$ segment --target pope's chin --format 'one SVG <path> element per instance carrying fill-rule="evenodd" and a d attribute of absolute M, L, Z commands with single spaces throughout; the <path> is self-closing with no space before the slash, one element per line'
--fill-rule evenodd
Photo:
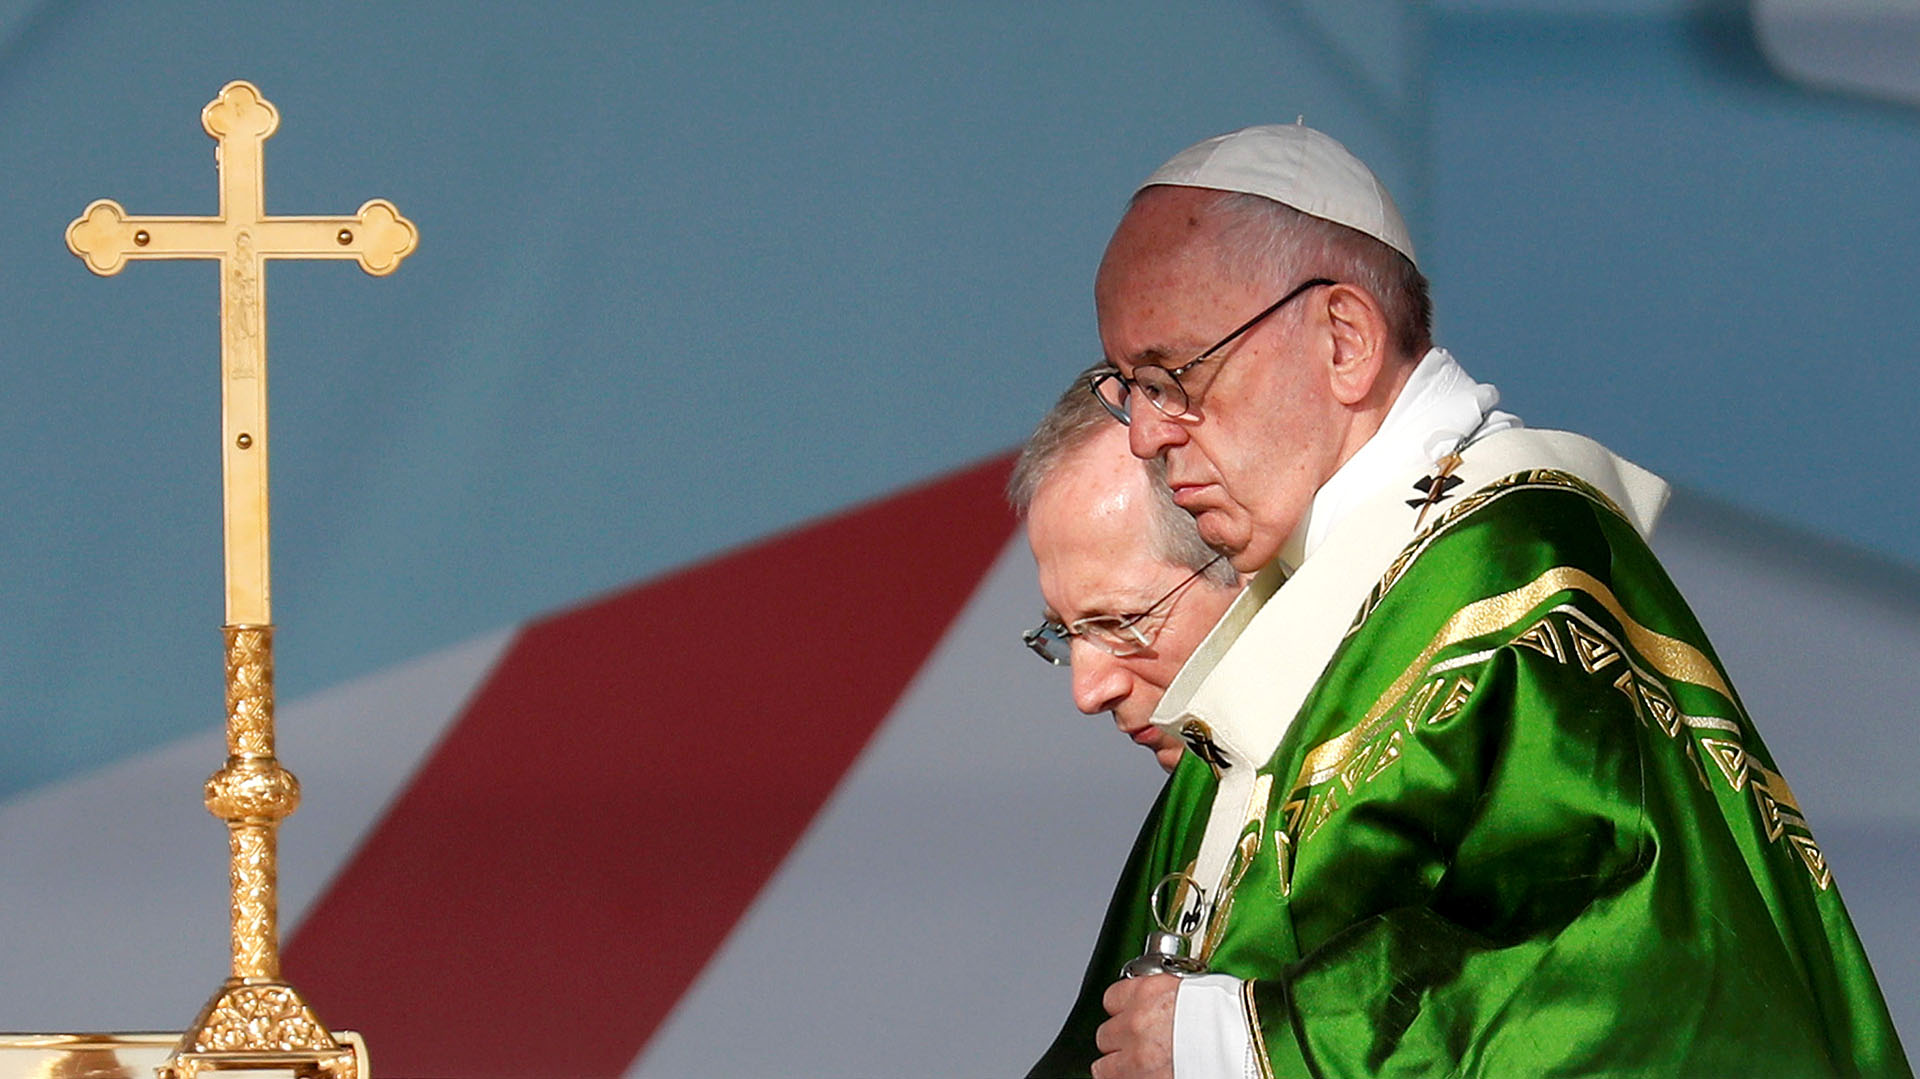
<path fill-rule="evenodd" d="M 1198 512 L 1195 516 L 1196 530 L 1208 547 L 1226 556 L 1235 569 L 1244 573 L 1259 569 L 1258 565 L 1248 568 L 1240 564 L 1248 541 L 1243 530 L 1238 534 L 1229 534 L 1232 524 L 1224 510 L 1213 509 Z"/>

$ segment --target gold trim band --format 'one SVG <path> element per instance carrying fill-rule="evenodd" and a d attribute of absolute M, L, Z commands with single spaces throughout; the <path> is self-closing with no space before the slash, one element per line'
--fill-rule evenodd
<path fill-rule="evenodd" d="M 1609 588 L 1586 571 L 1566 565 L 1549 569 L 1534 580 L 1511 591 L 1476 602 L 1457 611 L 1415 660 L 1374 704 L 1359 724 L 1308 752 L 1292 789 L 1316 783 L 1340 771 L 1358 748 L 1382 730 L 1382 719 L 1392 706 L 1430 673 L 1429 666 L 1439 653 L 1460 642 L 1515 625 L 1550 597 L 1565 590 L 1585 593 L 1615 617 L 1637 652 L 1665 677 L 1709 688 L 1731 701 L 1733 692 L 1704 653 L 1683 641 L 1655 632 L 1631 618 Z"/>

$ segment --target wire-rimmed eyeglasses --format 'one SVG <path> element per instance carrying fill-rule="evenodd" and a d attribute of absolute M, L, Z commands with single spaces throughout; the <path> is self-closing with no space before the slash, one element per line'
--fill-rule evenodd
<path fill-rule="evenodd" d="M 1135 390 L 1168 419 L 1188 423 L 1198 422 L 1201 417 L 1192 410 L 1194 400 L 1180 379 L 1311 288 L 1337 284 L 1333 279 L 1315 278 L 1301 284 L 1228 334 L 1218 342 L 1178 368 L 1170 369 L 1157 364 L 1139 364 L 1130 378 L 1115 370 L 1098 373 L 1088 378 L 1089 389 L 1111 415 L 1125 425 L 1131 422 L 1131 398 Z"/>
<path fill-rule="evenodd" d="M 1152 615 L 1169 612 L 1175 599 L 1226 556 L 1217 555 L 1143 610 L 1134 614 L 1090 616 L 1065 625 L 1051 618 L 1022 634 L 1023 643 L 1043 659 L 1057 667 L 1070 663 L 1072 639 L 1080 638 L 1105 652 L 1120 657 L 1132 656 L 1150 649 L 1157 634 L 1164 624 L 1164 618 L 1150 621 Z"/>

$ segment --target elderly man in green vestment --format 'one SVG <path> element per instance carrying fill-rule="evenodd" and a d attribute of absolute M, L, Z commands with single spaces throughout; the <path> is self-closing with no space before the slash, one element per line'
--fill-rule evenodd
<path fill-rule="evenodd" d="M 1293 124 L 1245 129 L 1186 149 L 1147 178 L 1111 239 L 1095 284 L 1102 346 L 1115 371 L 1090 386 L 1212 545 L 1253 581 L 1165 691 L 1152 720 L 1190 745 L 1145 825 L 1118 885 L 1077 1002 L 1032 1076 L 1911 1076 L 1889 1016 L 1816 838 L 1689 610 L 1645 544 L 1667 494 L 1660 480 L 1576 434 L 1528 430 L 1431 340 L 1428 294 L 1404 222 L 1372 172 L 1327 135 Z M 1151 937 L 1167 962 L 1129 964 Z"/>

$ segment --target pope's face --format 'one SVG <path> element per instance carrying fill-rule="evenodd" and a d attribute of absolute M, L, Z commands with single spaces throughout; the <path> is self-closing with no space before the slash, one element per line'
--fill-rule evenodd
<path fill-rule="evenodd" d="M 1029 510 L 1027 532 L 1036 563 L 1047 616 L 1069 625 L 1082 618 L 1140 613 L 1193 573 L 1190 568 L 1164 559 L 1154 552 L 1150 499 L 1154 497 L 1144 467 L 1127 453 L 1124 430 L 1117 424 L 1066 459 L 1038 490 Z M 1072 696 L 1082 713 L 1110 712 L 1119 731 L 1152 752 L 1169 772 L 1179 760 L 1185 746 L 1178 736 L 1162 732 L 1148 721 L 1168 685 L 1238 592 L 1203 579 L 1193 582 L 1151 617 L 1159 626 L 1151 647 L 1132 656 L 1115 656 L 1078 637 L 1071 644 Z"/>
<path fill-rule="evenodd" d="M 1136 396 L 1129 431 L 1132 452 L 1143 458 L 1162 457 L 1175 502 L 1194 515 L 1202 536 L 1245 574 L 1271 562 L 1303 518 L 1314 494 L 1341 463 L 1347 416 L 1330 387 L 1327 362 L 1332 354 L 1324 287 L 1307 291 L 1180 379 L 1195 399 L 1198 422 L 1174 423 Z M 1204 211 L 1218 193 L 1183 187 L 1156 187 L 1144 194 L 1121 222 L 1105 254 L 1096 283 L 1096 302 L 1104 351 L 1109 361 L 1130 377 L 1139 365 L 1155 363 L 1171 370 L 1186 364 L 1300 282 L 1250 282 L 1226 270 L 1218 257 L 1219 224 Z"/>

